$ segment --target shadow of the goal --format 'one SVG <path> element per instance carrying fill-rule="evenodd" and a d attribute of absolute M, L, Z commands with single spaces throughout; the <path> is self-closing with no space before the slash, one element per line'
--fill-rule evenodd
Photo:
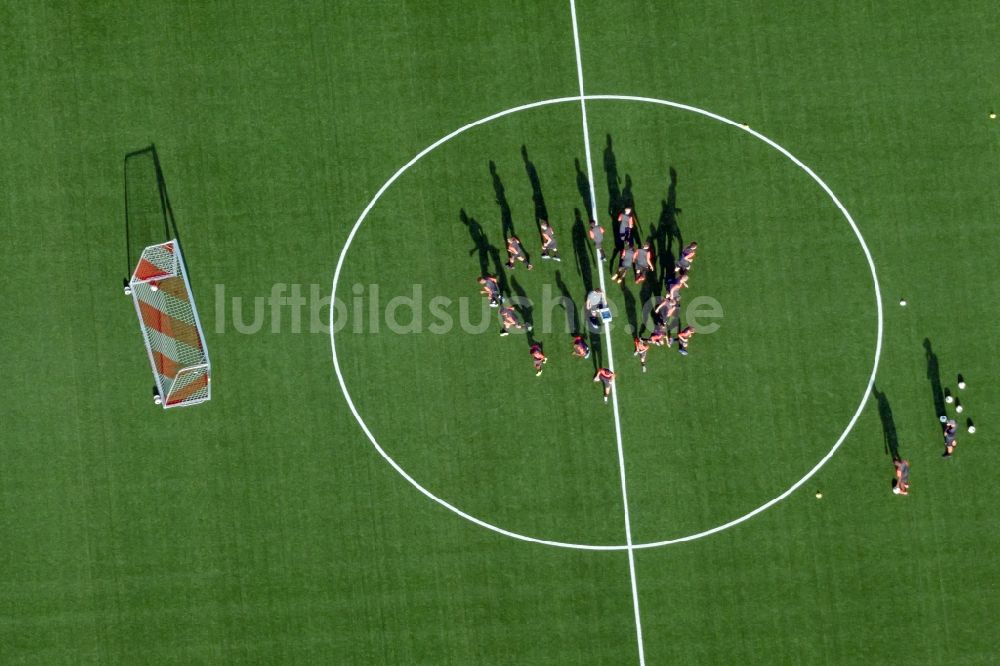
<path fill-rule="evenodd" d="M 125 237 L 127 268 L 130 273 L 144 248 L 161 243 L 172 238 L 181 240 L 170 202 L 165 181 L 155 145 L 151 144 L 143 149 L 128 153 L 124 160 L 125 208 Z"/>

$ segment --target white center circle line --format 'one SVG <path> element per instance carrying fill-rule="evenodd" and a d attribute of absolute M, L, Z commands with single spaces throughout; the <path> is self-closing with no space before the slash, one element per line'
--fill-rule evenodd
<path fill-rule="evenodd" d="M 426 497 L 476 525 L 514 539 L 544 545 L 572 549 L 596 551 L 618 551 L 653 548 L 700 539 L 735 526 L 759 514 L 785 499 L 815 475 L 836 453 L 856 424 L 872 392 L 882 351 L 883 333 L 883 305 L 875 264 L 869 248 L 850 213 L 825 182 L 810 168 L 779 144 L 755 130 L 722 116 L 694 106 L 656 98 L 629 95 L 587 94 L 543 100 L 510 108 L 462 126 L 439 139 L 422 150 L 393 174 L 379 189 L 364 209 L 350 231 L 337 260 L 331 287 L 330 334 L 333 365 L 342 393 L 353 416 L 375 449 L 392 468 Z M 746 132 L 774 148 L 810 176 L 827 194 L 850 225 L 865 255 L 872 276 L 877 312 L 877 335 L 873 366 L 858 407 L 847 425 L 830 450 L 801 478 L 780 494 L 747 513 L 725 523 L 697 533 L 671 539 L 641 543 L 605 545 L 567 542 L 538 538 L 508 530 L 471 515 L 429 491 L 405 471 L 381 446 L 368 427 L 353 401 L 342 373 L 337 350 L 334 326 L 334 306 L 340 277 L 348 251 L 360 227 L 383 195 L 404 173 L 421 159 L 443 144 L 468 130 L 512 114 L 535 108 L 564 103 L 578 103 L 593 100 L 635 102 L 661 105 L 691 112 L 710 118 Z"/>

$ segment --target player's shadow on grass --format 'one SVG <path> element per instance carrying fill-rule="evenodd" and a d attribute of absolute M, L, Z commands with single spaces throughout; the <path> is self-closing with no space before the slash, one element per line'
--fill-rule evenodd
<path fill-rule="evenodd" d="M 889 454 L 894 461 L 900 460 L 898 436 L 891 407 L 888 399 L 885 393 L 881 392 L 875 387 L 873 393 L 876 399 L 883 431 L 885 452 Z"/>
<path fill-rule="evenodd" d="M 608 133 L 603 154 L 603 164 L 606 176 L 608 192 L 608 212 L 615 243 L 614 257 L 609 264 L 609 269 L 613 269 L 612 262 L 620 259 L 624 244 L 618 233 L 618 215 L 627 207 L 632 207 L 634 212 L 634 200 L 632 179 L 628 174 L 624 174 L 624 187 L 619 187 L 623 179 L 618 170 L 617 158 L 614 152 L 612 136 Z M 633 217 L 635 225 L 632 234 L 633 241 L 641 244 L 640 240 L 643 236 L 641 222 L 637 212 Z"/>
<path fill-rule="evenodd" d="M 619 186 L 620 178 L 618 172 L 616 156 L 613 149 L 613 143 L 611 135 L 607 133 L 606 138 L 606 144 L 603 153 L 603 165 L 606 175 L 608 194 L 608 214 L 610 219 L 614 220 L 624 207 L 625 204 L 622 192 Z"/>
<path fill-rule="evenodd" d="M 587 333 L 589 346 L 591 351 L 591 359 L 595 374 L 600 367 L 604 367 L 603 339 L 599 331 L 595 332 L 588 329 Z"/>
<path fill-rule="evenodd" d="M 670 182 L 668 186 L 666 199 L 661 201 L 661 212 L 655 229 L 651 232 L 656 248 L 656 255 L 659 259 L 662 273 L 661 281 L 665 282 L 673 276 L 674 268 L 677 257 L 673 252 L 673 244 L 676 239 L 678 254 L 683 247 L 683 240 L 677 218 L 682 211 L 677 206 L 677 171 L 671 166 L 669 170 Z"/>
<path fill-rule="evenodd" d="M 154 146 L 154 161 L 156 170 L 158 187 L 163 200 L 166 215 L 172 235 L 178 242 L 181 242 L 181 237 L 172 208 L 161 166 Z"/>
<path fill-rule="evenodd" d="M 526 173 L 532 188 L 532 195 L 534 206 L 536 225 L 541 220 L 549 221 L 548 214 L 537 170 L 534 164 L 529 158 L 528 152 L 526 146 L 522 144 L 521 153 L 525 166 Z"/>
<path fill-rule="evenodd" d="M 566 320 L 566 330 L 574 336 L 579 335 L 579 330 L 577 312 L 577 308 L 569 290 L 562 278 L 561 273 L 558 269 L 555 273 L 556 285 L 560 292 L 561 296 L 561 304 L 565 312 Z"/>
<path fill-rule="evenodd" d="M 490 272 L 489 268 L 490 250 L 494 249 L 490 244 L 480 223 L 473 218 L 469 217 L 464 209 L 460 209 L 460 219 L 467 229 L 474 246 L 468 252 L 469 256 L 478 253 L 481 277 L 486 277 Z"/>
<path fill-rule="evenodd" d="M 933 351 L 931 342 L 928 338 L 924 338 L 923 344 L 925 351 L 925 357 L 927 364 L 927 378 L 931 385 L 932 397 L 937 417 L 945 415 L 946 411 L 943 388 L 941 383 L 939 362 L 938 357 Z"/>
<path fill-rule="evenodd" d="M 603 164 L 606 175 L 608 194 L 608 216 L 611 221 L 610 228 L 613 237 L 614 249 L 608 259 L 608 267 L 610 274 L 615 272 L 615 262 L 621 262 L 621 254 L 624 248 L 624 243 L 620 236 L 618 226 L 618 216 L 624 208 L 624 199 L 619 185 L 620 179 L 617 167 L 617 159 L 613 150 L 612 138 L 609 133 L 606 137 L 606 145 L 603 152 Z"/>
<path fill-rule="evenodd" d="M 498 248 L 491 244 L 481 224 L 474 218 L 469 216 L 464 209 L 460 209 L 460 220 L 468 229 L 473 246 L 469 251 L 468 255 L 478 254 L 481 276 L 485 277 L 491 273 L 491 261 L 492 263 L 492 274 L 496 276 L 502 294 L 509 295 L 510 293 L 503 262 Z"/>
<path fill-rule="evenodd" d="M 513 290 L 512 304 L 521 314 L 526 325 L 525 329 L 526 337 L 529 346 L 536 342 L 532 331 L 528 328 L 534 329 L 533 305 L 526 292 L 515 277 L 511 276 L 510 283 Z"/>
<path fill-rule="evenodd" d="M 584 209 L 590 217 L 593 206 L 591 195 L 591 187 L 587 175 L 582 169 L 580 161 L 577 157 L 574 162 L 576 171 L 576 182 L 583 204 Z"/>
<path fill-rule="evenodd" d="M 495 162 L 491 160 L 489 163 L 489 169 L 491 176 L 494 189 L 496 202 L 500 210 L 500 214 L 503 234 L 505 240 L 511 236 L 515 235 L 511 209 L 505 193 L 505 188 L 499 176 Z"/>
<path fill-rule="evenodd" d="M 578 273 L 581 277 L 585 291 L 588 293 L 593 290 L 593 269 L 594 255 L 593 244 L 589 237 L 588 228 L 583 219 L 580 210 L 575 207 L 574 212 L 574 222 L 572 230 L 572 241 Z"/>
<path fill-rule="evenodd" d="M 629 323 L 629 330 L 626 332 L 632 335 L 638 335 L 639 331 L 638 319 L 636 301 L 635 297 L 627 285 L 624 282 L 620 285 L 623 296 L 626 316 Z"/>
<path fill-rule="evenodd" d="M 642 282 L 639 291 L 639 301 L 642 307 L 643 314 L 641 324 L 644 328 L 651 317 L 651 312 L 656 300 L 660 297 L 659 282 L 655 271 Z"/>
<path fill-rule="evenodd" d="M 627 206 L 634 208 L 635 204 L 632 190 L 633 184 L 630 175 L 626 173 L 624 177 L 624 184 L 621 193 L 622 208 Z M 638 241 L 642 236 L 642 230 L 641 221 L 637 214 L 635 217 L 635 227 L 633 237 Z"/>

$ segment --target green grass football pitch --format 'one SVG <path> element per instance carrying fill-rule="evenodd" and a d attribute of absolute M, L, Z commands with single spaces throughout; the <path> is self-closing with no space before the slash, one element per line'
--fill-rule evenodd
<path fill-rule="evenodd" d="M 996 424 L 999 175 L 1000 87 L 995 61 L 1000 9 L 993 3 L 654 3 L 581 0 L 576 8 L 585 93 L 672 101 L 707 110 L 753 130 L 652 101 L 587 99 L 585 136 L 570 3 L 33 3 L 0 7 L 0 208 L 5 246 L 0 522 L 0 663 L 639 663 L 703 663 L 964 663 L 996 661 L 1000 530 L 989 474 Z M 120 291 L 125 269 L 123 157 L 151 143 L 157 147 L 213 362 L 213 398 L 208 404 L 165 412 L 150 403 L 151 380 L 132 306 Z M 613 200 L 634 199 L 643 233 L 659 237 L 661 255 L 695 239 L 701 246 L 684 299 L 719 307 L 718 331 L 694 336 L 689 357 L 656 347 L 642 375 L 625 325 L 638 322 L 647 289 L 611 284 L 581 236 L 591 185 L 610 249 Z M 493 272 L 508 217 L 537 267 L 505 272 L 510 292 L 532 299 L 534 332 L 551 360 L 536 379 L 523 333 L 502 338 L 474 283 L 484 264 Z M 602 270 L 616 313 L 613 331 L 595 347 L 618 371 L 616 403 L 602 404 L 592 361 L 572 358 L 564 308 L 546 303 L 565 292 L 579 304 Z M 956 456 L 942 461 L 937 405 L 949 389 L 965 406 Z M 782 146 L 826 184 L 856 223 L 878 272 L 884 335 L 865 249 L 836 203 L 804 169 L 752 132 Z M 542 205 L 558 236 L 563 262 L 541 262 L 534 218 Z M 911 496 L 892 496 L 890 442 L 912 463 Z M 337 377 L 325 323 L 333 273 L 349 241 L 338 276 Z M 840 442 L 834 455 L 795 491 L 765 511 L 747 516 L 803 479 Z M 354 407 L 394 469 L 369 441 L 340 390 L 341 377 Z M 438 144 L 448 134 L 505 110 L 561 98 L 477 124 Z M 876 393 L 856 416 L 877 360 Z M 300 307 L 268 300 L 301 295 Z M 392 331 L 389 310 L 407 331 Z"/>

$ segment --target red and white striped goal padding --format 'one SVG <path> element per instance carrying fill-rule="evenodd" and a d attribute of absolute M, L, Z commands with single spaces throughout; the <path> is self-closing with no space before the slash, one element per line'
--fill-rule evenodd
<path fill-rule="evenodd" d="M 194 301 L 178 240 L 173 240 L 145 248 L 133 272 L 129 285 L 158 392 L 164 408 L 196 404 L 210 399 L 210 364 L 203 332 Z"/>

